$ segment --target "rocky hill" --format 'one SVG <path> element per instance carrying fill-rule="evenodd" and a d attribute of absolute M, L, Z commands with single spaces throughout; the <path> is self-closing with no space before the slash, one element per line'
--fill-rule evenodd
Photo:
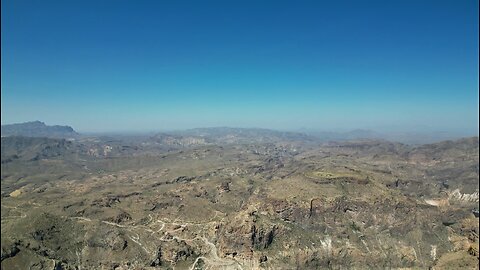
<path fill-rule="evenodd" d="M 28 161 L 29 160 L 36 160 L 57 157 L 65 157 L 69 151 L 74 151 L 73 143 L 64 139 L 59 139 L 35 137 L 24 137 L 10 136 L 1 138 L 1 155 L 2 163 L 7 163 L 17 159 Z"/>
<path fill-rule="evenodd" d="M 89 137 L 71 141 L 63 139 L 12 137 L 2 138 L 1 191 L 2 269 L 361 269 L 478 269 L 479 249 L 478 202 L 479 160 L 478 137 L 418 146 L 413 146 L 381 140 L 360 140 L 325 143 L 311 140 L 303 135 L 264 130 L 219 128 L 191 130 L 129 140 L 110 137 Z"/>
<path fill-rule="evenodd" d="M 78 133 L 74 131 L 73 127 L 67 126 L 63 126 L 57 125 L 49 126 L 42 122 L 38 121 L 34 121 L 30 122 L 20 123 L 15 124 L 1 125 L 1 137 L 10 136 L 40 137 L 57 138 L 73 138 L 78 136 Z"/>
<path fill-rule="evenodd" d="M 309 136 L 303 133 L 291 132 L 285 132 L 266 129 L 252 128 L 240 128 L 218 127 L 213 127 L 211 128 L 199 128 L 167 133 L 161 133 L 154 136 L 152 138 L 155 142 L 171 145 L 191 146 L 196 145 L 215 144 L 219 145 L 224 144 L 249 144 L 256 143 L 279 142 L 289 142 L 300 141 L 304 143 L 317 141 L 316 137 Z"/>

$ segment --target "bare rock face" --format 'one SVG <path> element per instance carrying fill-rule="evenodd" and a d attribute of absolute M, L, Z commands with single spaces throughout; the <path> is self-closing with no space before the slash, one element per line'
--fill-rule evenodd
<path fill-rule="evenodd" d="M 163 248 L 161 252 L 161 257 L 172 262 L 184 261 L 188 259 L 196 256 L 196 254 L 194 248 L 192 247 L 187 243 L 183 240 L 181 240 L 173 239 L 170 246 L 169 244 L 168 246 Z"/>
<path fill-rule="evenodd" d="M 220 256 L 231 256 L 252 259 L 255 252 L 268 248 L 273 242 L 275 237 L 278 232 L 278 225 L 270 224 L 266 221 L 261 219 L 257 214 L 257 210 L 252 209 L 240 212 L 231 222 L 219 227 L 218 233 L 219 253 Z"/>
<path fill-rule="evenodd" d="M 118 211 L 118 213 L 113 216 L 107 218 L 108 221 L 111 222 L 119 224 L 120 223 L 131 220 L 132 219 L 131 215 L 123 211 Z"/>
<path fill-rule="evenodd" d="M 258 250 L 267 248 L 272 244 L 277 227 L 278 226 L 274 225 L 270 227 L 266 227 L 262 226 L 258 227 L 254 224 L 252 227 L 251 236 L 251 241 L 254 248 Z"/>
<path fill-rule="evenodd" d="M 229 192 L 230 190 L 230 183 L 229 181 L 226 181 L 222 182 L 220 186 L 217 188 L 221 191 L 219 192 Z"/>
<path fill-rule="evenodd" d="M 156 256 L 155 257 L 151 263 L 150 266 L 155 267 L 163 266 L 162 265 L 162 249 L 160 248 L 159 247 L 156 253 Z"/>
<path fill-rule="evenodd" d="M 12 257 L 16 255 L 20 250 L 18 247 L 18 243 L 13 243 L 9 245 L 2 245 L 1 250 L 1 261 L 5 260 L 4 259 Z"/>
<path fill-rule="evenodd" d="M 114 196 L 105 196 L 107 197 L 100 198 L 93 201 L 91 205 L 93 206 L 104 207 L 112 207 L 112 205 L 113 205 L 120 202 L 119 198 Z"/>
<path fill-rule="evenodd" d="M 125 238 L 122 234 L 115 230 L 109 230 L 106 232 L 100 229 L 97 233 L 92 235 L 87 241 L 88 247 L 93 247 L 116 251 L 124 250 L 127 246 L 127 242 Z"/>

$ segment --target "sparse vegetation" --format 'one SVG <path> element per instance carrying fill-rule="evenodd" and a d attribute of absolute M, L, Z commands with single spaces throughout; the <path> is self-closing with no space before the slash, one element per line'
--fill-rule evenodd
<path fill-rule="evenodd" d="M 158 137 L 123 140 L 112 138 L 81 138 L 67 143 L 61 139 L 2 137 L 2 268 L 34 266 L 95 269 L 103 267 L 123 267 L 193 269 L 217 268 L 240 269 L 272 268 L 277 269 L 302 268 L 375 268 L 381 265 L 394 268 L 462 267 L 473 268 L 478 264 L 478 218 L 471 212 L 479 204 L 473 191 L 478 183 L 478 138 L 418 147 L 404 145 L 389 153 L 388 142 L 341 143 L 339 147 L 303 139 L 292 134 L 281 136 L 261 130 L 261 140 L 245 143 L 242 133 L 250 140 L 256 136 L 254 132 L 223 131 L 206 136 L 203 141 L 182 139 L 182 133 L 174 136 L 183 143 L 172 143 L 171 139 L 158 143 Z M 372 153 L 389 157 L 387 161 L 378 159 Z M 198 136 L 191 130 L 186 136 Z M 432 206 L 437 200 L 445 203 Z M 448 175 L 448 188 L 444 183 Z"/>

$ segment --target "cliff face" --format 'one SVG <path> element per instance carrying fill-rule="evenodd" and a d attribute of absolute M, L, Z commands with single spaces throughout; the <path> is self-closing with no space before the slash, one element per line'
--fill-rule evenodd
<path fill-rule="evenodd" d="M 262 254 L 262 250 L 269 248 L 273 241 L 279 230 L 278 225 L 263 221 L 253 207 L 240 212 L 229 222 L 218 226 L 217 233 L 218 240 L 219 256 L 238 258 L 249 260 L 256 259 L 261 260 L 263 257 L 255 258 L 254 254 L 258 256 Z"/>

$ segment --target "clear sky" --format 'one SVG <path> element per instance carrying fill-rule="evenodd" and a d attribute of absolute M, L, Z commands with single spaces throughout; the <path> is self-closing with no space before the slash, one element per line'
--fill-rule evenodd
<path fill-rule="evenodd" d="M 473 133 L 478 132 L 478 1 L 474 0 L 318 1 L 190 1 L 60 0 L 56 1 L 2 0 L 1 51 L 2 61 L 1 124 L 39 120 L 52 124 L 67 124 L 80 131 L 162 130 L 214 126 L 255 127 L 282 129 L 353 129 L 358 128 L 410 130 L 420 127 L 435 130 L 458 130 Z"/>

